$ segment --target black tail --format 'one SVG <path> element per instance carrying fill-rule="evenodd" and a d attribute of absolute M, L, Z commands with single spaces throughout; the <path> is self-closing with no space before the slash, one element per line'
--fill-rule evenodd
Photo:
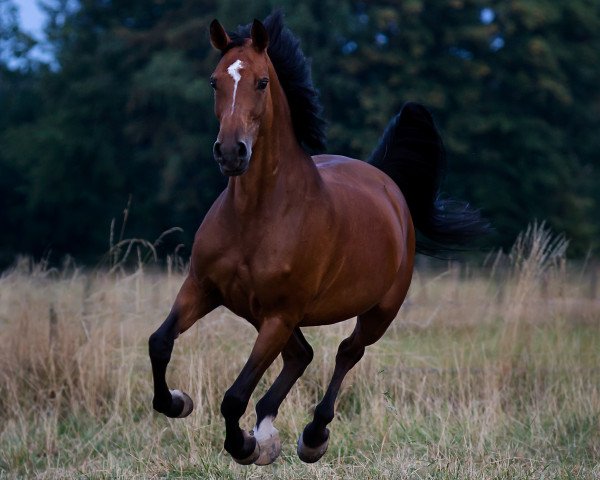
<path fill-rule="evenodd" d="M 456 250 L 469 245 L 476 239 L 490 232 L 489 223 L 481 218 L 479 211 L 472 209 L 466 202 L 440 198 L 440 185 L 445 173 L 446 163 L 444 146 L 430 114 L 424 106 L 414 103 L 406 103 L 402 109 L 390 122 L 376 149 L 372 152 L 369 162 L 390 176 L 400 188 L 407 202 L 416 228 L 427 239 L 417 238 L 417 251 L 434 256 L 442 252 Z"/>

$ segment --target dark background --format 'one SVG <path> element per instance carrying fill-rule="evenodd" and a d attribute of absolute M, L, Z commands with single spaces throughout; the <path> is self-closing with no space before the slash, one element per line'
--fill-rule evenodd
<path fill-rule="evenodd" d="M 507 248 L 531 220 L 543 220 L 570 239 L 570 257 L 598 253 L 600 224 L 600 4 L 597 0 L 431 1 L 382 1 L 364 2 L 340 0 L 277 1 L 256 0 L 252 2 L 183 0 L 96 1 L 46 0 L 49 21 L 46 32 L 53 59 L 47 64 L 31 59 L 32 39 L 20 31 L 11 0 L 0 1 L 0 268 L 12 263 L 17 253 L 58 260 L 69 253 L 79 262 L 96 263 L 109 248 L 113 218 L 113 243 L 120 238 L 124 211 L 130 203 L 123 237 L 153 240 L 170 227 L 181 227 L 184 232 L 169 234 L 158 249 L 163 255 L 182 243 L 189 253 L 193 235 L 205 212 L 225 184 L 210 153 L 218 128 L 212 109 L 212 92 L 207 80 L 219 57 L 208 43 L 208 25 L 215 16 L 229 29 L 267 15 L 275 5 L 284 7 L 288 24 L 301 40 L 305 52 L 312 60 L 314 82 L 320 90 L 329 128 L 328 151 L 366 159 L 388 122 L 406 100 L 424 102 L 433 113 L 448 149 L 449 173 L 443 190 L 480 208 L 497 230 L 490 244 Z"/>

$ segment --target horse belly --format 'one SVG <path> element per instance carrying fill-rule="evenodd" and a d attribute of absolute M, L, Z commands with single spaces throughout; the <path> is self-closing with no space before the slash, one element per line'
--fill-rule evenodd
<path fill-rule="evenodd" d="M 355 290 L 349 288 L 340 290 L 329 296 L 323 295 L 322 300 L 315 302 L 314 306 L 307 311 L 301 323 L 301 326 L 308 326 L 327 325 L 337 323 L 356 316 L 369 310 L 379 302 L 391 286 L 392 282 L 389 283 L 377 289 L 373 288 L 368 291 L 363 291 L 361 295 Z"/>
<path fill-rule="evenodd" d="M 333 280 L 325 286 L 309 307 L 301 325 L 305 326 L 331 324 L 359 315 L 375 306 L 387 292 L 393 284 L 400 266 L 398 262 L 398 244 L 393 244 L 382 239 L 381 245 L 371 247 L 369 251 L 362 251 L 361 254 L 356 253 L 341 265 L 331 267 L 336 270 Z"/>

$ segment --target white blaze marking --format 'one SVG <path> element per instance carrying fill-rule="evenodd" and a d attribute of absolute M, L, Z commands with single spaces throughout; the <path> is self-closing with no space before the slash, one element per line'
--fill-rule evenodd
<path fill-rule="evenodd" d="M 232 64 L 228 67 L 227 71 L 234 81 L 234 87 L 232 103 L 231 110 L 231 114 L 233 114 L 235 107 L 235 103 L 238 84 L 241 78 L 240 70 L 245 67 L 242 61 L 238 59 Z"/>
<path fill-rule="evenodd" d="M 273 423 L 273 417 L 269 416 L 263 419 L 258 426 L 253 428 L 254 436 L 259 442 L 263 442 L 268 439 L 277 434 L 278 430 L 274 428 Z"/>

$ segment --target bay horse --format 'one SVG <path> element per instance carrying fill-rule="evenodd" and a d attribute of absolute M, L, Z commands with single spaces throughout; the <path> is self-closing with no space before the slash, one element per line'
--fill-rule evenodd
<path fill-rule="evenodd" d="M 215 95 L 214 111 L 221 126 L 212 153 L 222 173 L 230 178 L 226 188 L 212 206 L 195 235 L 189 270 L 166 321 L 148 339 L 154 384 L 153 408 L 171 418 L 187 417 L 194 407 L 188 394 L 168 388 L 165 375 L 176 337 L 221 304 L 249 322 L 259 331 L 250 356 L 232 386 L 226 391 L 220 408 L 226 425 L 225 449 L 239 464 L 271 464 L 281 452 L 281 442 L 273 423 L 281 403 L 313 358 L 313 352 L 300 327 L 328 325 L 357 316 L 355 330 L 339 345 L 332 379 L 310 422 L 299 437 L 296 451 L 304 462 L 315 462 L 325 453 L 329 440 L 328 424 L 334 419 L 334 404 L 345 375 L 362 358 L 366 347 L 379 340 L 399 311 L 410 286 L 416 250 L 434 252 L 444 248 L 464 244 L 486 231 L 488 225 L 465 203 L 439 199 L 439 185 L 444 163 L 443 145 L 429 112 L 421 105 L 409 103 L 393 118 L 368 162 L 332 155 L 308 155 L 324 148 L 324 128 L 318 96 L 312 84 L 309 66 L 294 35 L 283 25 L 282 14 L 276 11 L 262 23 L 257 20 L 228 34 L 216 19 L 210 26 L 210 42 L 222 55 L 210 79 Z M 238 424 L 262 375 L 281 353 L 284 367 L 265 395 L 256 404 L 256 428 L 248 434 Z M 432 242 L 416 242 L 415 227 Z"/>

